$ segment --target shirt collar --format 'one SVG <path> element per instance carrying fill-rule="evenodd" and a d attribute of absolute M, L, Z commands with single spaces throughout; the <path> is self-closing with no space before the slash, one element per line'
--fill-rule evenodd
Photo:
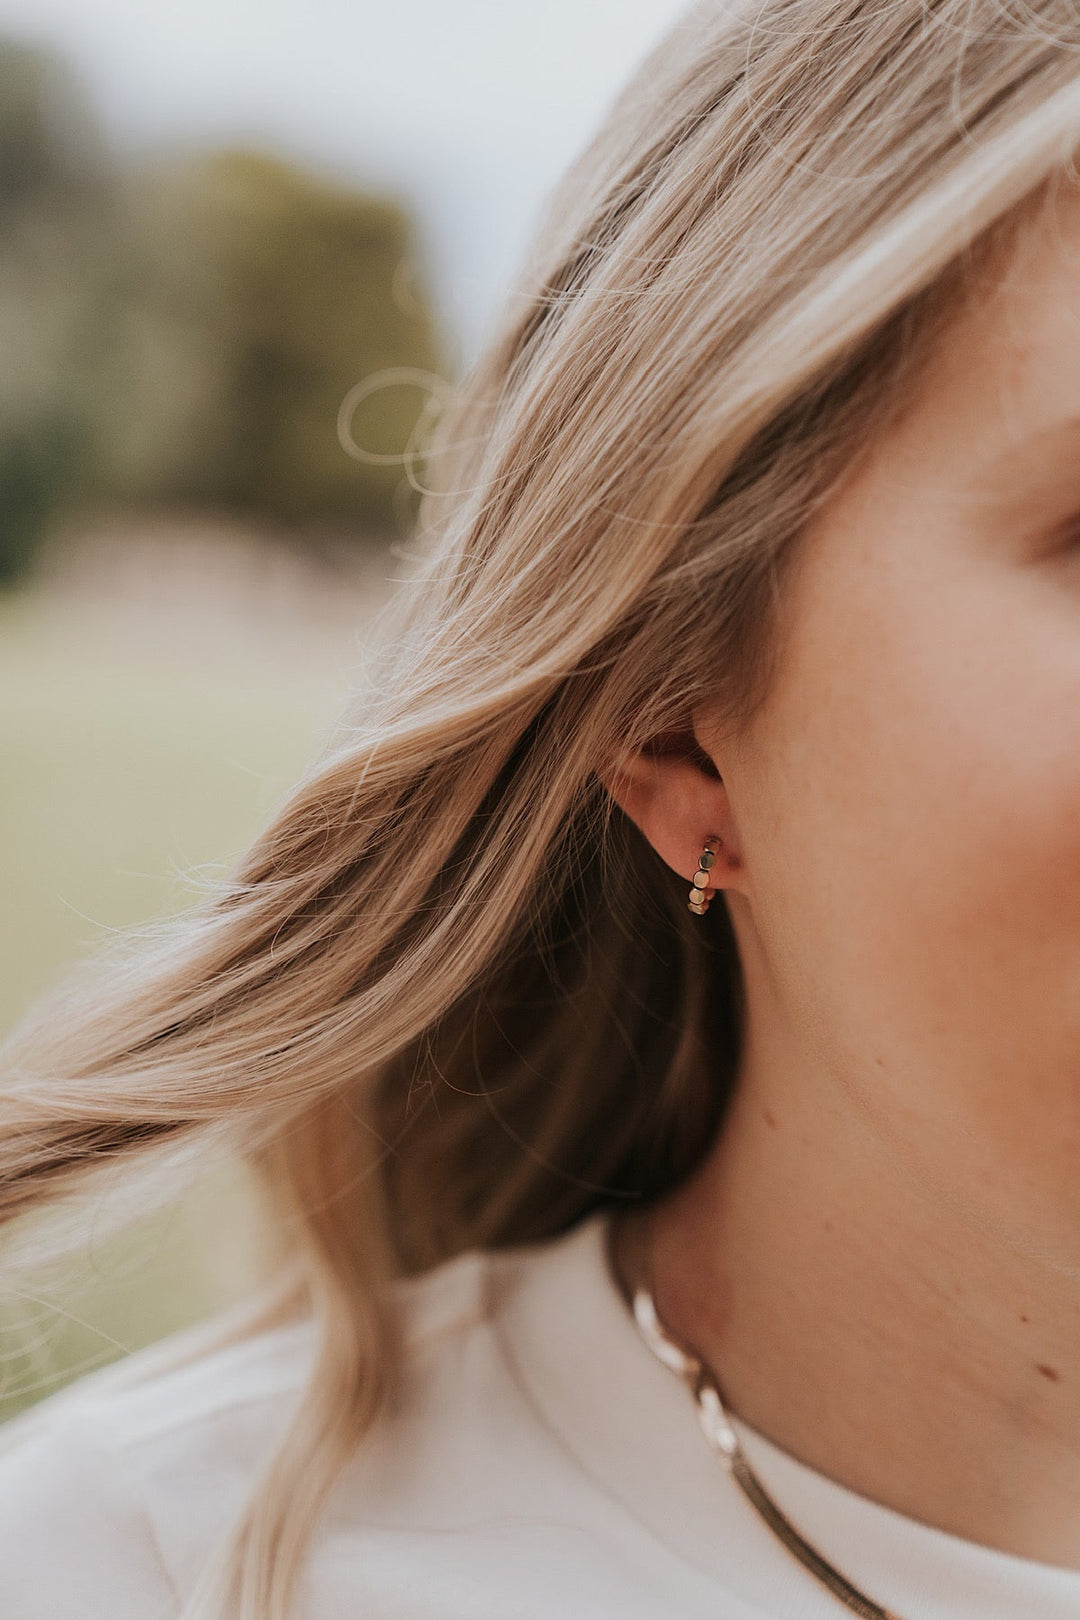
<path fill-rule="evenodd" d="M 549 1243 L 504 1252 L 493 1261 L 494 1314 L 510 1369 L 548 1426 L 582 1467 L 669 1551 L 719 1587 L 718 1595 L 737 1596 L 750 1607 L 807 1620 L 837 1620 L 844 1607 L 793 1556 L 755 1511 L 701 1434 L 691 1394 L 681 1380 L 657 1361 L 636 1327 L 607 1264 L 607 1213 L 600 1211 Z M 744 1453 L 776 1502 L 809 1541 L 866 1594 L 905 1620 L 1008 1620 L 1037 1615 L 1040 1620 L 1076 1620 L 1080 1613 L 1080 1573 L 1001 1552 L 916 1521 L 852 1491 L 811 1468 L 735 1418 Z"/>

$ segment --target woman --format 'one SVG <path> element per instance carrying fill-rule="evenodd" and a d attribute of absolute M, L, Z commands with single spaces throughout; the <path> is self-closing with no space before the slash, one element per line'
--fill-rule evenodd
<path fill-rule="evenodd" d="M 0 1467 L 0 1576 L 5 1620 L 405 1617 L 409 1620 L 896 1615 L 905 1620 L 1064 1620 L 1080 1607 L 1080 436 L 1080 18 L 1070 0 L 757 0 L 742 11 L 699 6 L 646 64 L 558 195 L 506 327 L 442 423 L 424 517 L 425 559 L 372 696 L 222 889 L 154 958 L 21 1032 L 3 1098 L 0 1181 L 8 1217 L 95 1189 L 118 1156 L 154 1177 L 224 1141 L 246 1153 L 291 1221 L 296 1253 L 272 1299 L 80 1382 L 9 1426 Z"/>

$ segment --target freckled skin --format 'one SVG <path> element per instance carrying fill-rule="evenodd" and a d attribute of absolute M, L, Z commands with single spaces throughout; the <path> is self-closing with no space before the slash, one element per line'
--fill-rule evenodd
<path fill-rule="evenodd" d="M 805 1461 L 876 1500 L 959 1535 L 1044 1561 L 1080 1569 L 1080 629 L 1080 427 L 1080 297 L 1080 193 L 1065 187 L 980 299 L 947 333 L 918 395 L 817 516 L 786 579 L 777 678 L 765 704 L 739 738 L 726 737 L 708 710 L 696 717 L 696 737 L 720 776 L 670 755 L 627 770 L 615 793 L 674 871 L 687 876 L 705 830 L 724 838 L 713 877 L 731 914 L 746 984 L 746 1026 L 736 1093 L 720 1138 L 697 1173 L 654 1211 L 654 1266 L 660 1315 L 714 1364 L 735 1411 Z"/>

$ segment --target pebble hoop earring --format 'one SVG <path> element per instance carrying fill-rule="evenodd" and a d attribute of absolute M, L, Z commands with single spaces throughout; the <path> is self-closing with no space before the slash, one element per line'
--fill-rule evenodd
<path fill-rule="evenodd" d="M 694 873 L 693 886 L 689 891 L 688 909 L 697 915 L 704 915 L 707 911 L 715 890 L 711 883 L 711 870 L 715 864 L 718 849 L 722 840 L 717 836 L 713 835 L 706 838 L 702 852 L 698 859 L 698 870 Z"/>

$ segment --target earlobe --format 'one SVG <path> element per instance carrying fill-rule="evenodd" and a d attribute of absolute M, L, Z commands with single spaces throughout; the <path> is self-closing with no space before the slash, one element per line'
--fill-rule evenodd
<path fill-rule="evenodd" d="M 603 779 L 607 790 L 673 872 L 691 883 L 702 870 L 699 859 L 711 838 L 715 841 L 715 863 L 710 869 L 711 887 L 726 887 L 741 864 L 726 786 L 715 764 L 693 737 L 667 738 L 652 747 L 624 755 Z"/>

